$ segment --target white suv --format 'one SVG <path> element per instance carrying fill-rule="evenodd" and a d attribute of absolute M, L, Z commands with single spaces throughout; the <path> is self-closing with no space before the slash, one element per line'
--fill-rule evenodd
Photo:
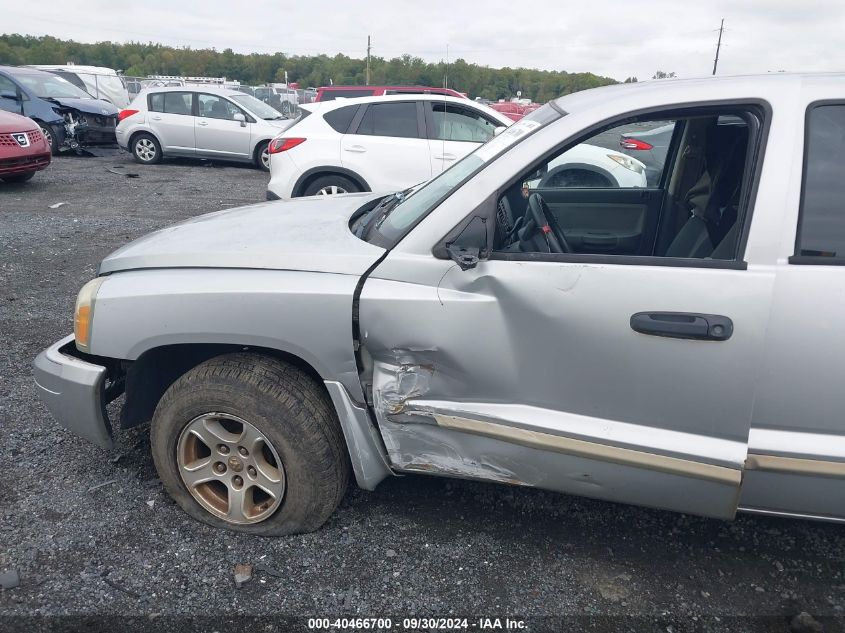
<path fill-rule="evenodd" d="M 127 108 L 120 112 L 116 134 L 118 145 L 133 154 L 136 161 L 143 164 L 159 163 L 164 156 L 179 156 L 209 158 L 253 163 L 264 170 L 269 169 L 268 143 L 271 139 L 293 123 L 274 109 L 251 96 L 234 90 L 207 86 L 179 86 L 143 89 Z"/>
<path fill-rule="evenodd" d="M 269 146 L 271 179 L 268 184 L 267 198 L 271 200 L 364 191 L 398 191 L 436 176 L 514 122 L 499 112 L 467 99 L 438 95 L 419 94 L 340 99 L 301 106 L 302 118 L 282 135 L 274 139 Z M 645 168 L 640 162 L 616 151 L 582 143 L 560 157 L 561 165 L 552 165 L 555 177 L 574 181 L 570 186 L 591 186 L 634 187 L 645 187 Z"/>

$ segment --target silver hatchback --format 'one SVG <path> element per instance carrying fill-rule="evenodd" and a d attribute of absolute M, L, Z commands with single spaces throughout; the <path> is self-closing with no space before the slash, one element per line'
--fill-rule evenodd
<path fill-rule="evenodd" d="M 294 122 L 252 96 L 237 91 L 208 86 L 155 87 L 141 91 L 127 108 L 120 112 L 116 134 L 118 145 L 132 153 L 136 161 L 143 164 L 155 164 L 167 156 L 196 157 L 254 163 L 258 168 L 269 170 L 268 144 L 270 140 Z"/>

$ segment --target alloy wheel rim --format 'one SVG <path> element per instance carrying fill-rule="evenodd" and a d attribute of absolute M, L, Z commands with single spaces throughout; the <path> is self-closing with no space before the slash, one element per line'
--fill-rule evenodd
<path fill-rule="evenodd" d="M 47 129 L 45 128 L 41 128 L 41 131 L 44 136 L 47 143 L 51 148 L 52 146 L 52 136 L 51 132 Z"/>
<path fill-rule="evenodd" d="M 317 191 L 317 195 L 334 195 L 348 193 L 344 188 L 335 185 L 331 185 L 322 188 Z"/>
<path fill-rule="evenodd" d="M 154 159 L 156 154 L 156 150 L 154 144 L 148 139 L 141 139 L 136 142 L 136 151 L 139 157 L 144 161 L 150 161 Z"/>
<path fill-rule="evenodd" d="M 262 151 L 260 157 L 261 161 L 265 168 L 269 169 L 270 165 L 270 160 L 269 147 L 265 147 Z"/>
<path fill-rule="evenodd" d="M 267 519 L 278 509 L 284 497 L 286 481 L 283 465 L 278 453 L 268 438 L 249 422 L 231 414 L 213 412 L 197 416 L 186 425 L 179 437 L 176 450 L 179 475 L 190 494 L 208 512 L 230 523 L 237 524 L 253 524 Z"/>

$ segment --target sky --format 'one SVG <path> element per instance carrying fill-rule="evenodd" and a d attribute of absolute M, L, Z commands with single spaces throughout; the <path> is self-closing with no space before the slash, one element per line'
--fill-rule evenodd
<path fill-rule="evenodd" d="M 282 52 L 290 54 L 342 53 L 354 57 L 365 57 L 367 36 L 372 36 L 372 54 L 390 58 L 406 53 L 436 62 L 456 58 L 494 67 L 508 66 L 595 73 L 621 80 L 632 75 L 645 80 L 659 70 L 687 77 L 711 74 L 720 20 L 726 19 L 717 74 L 763 73 L 781 71 L 845 71 L 845 2 L 841 0 L 636 0 L 531 0 L 527 2 L 490 0 L 407 0 L 309 1 L 147 0 L 136 2 L 89 0 L 74 5 L 78 10 L 68 11 L 66 2 L 24 3 L 19 0 L 0 0 L 0 32 L 53 36 L 85 42 L 109 41 L 147 41 L 194 48 L 231 48 L 237 52 Z"/>

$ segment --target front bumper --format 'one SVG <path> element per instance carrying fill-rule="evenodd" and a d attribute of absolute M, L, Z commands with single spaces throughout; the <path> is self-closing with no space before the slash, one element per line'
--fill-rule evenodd
<path fill-rule="evenodd" d="M 80 358 L 75 346 L 73 335 L 69 335 L 43 351 L 36 357 L 33 368 L 35 381 L 40 397 L 56 420 L 63 426 L 78 435 L 104 448 L 113 448 L 113 443 L 110 425 L 106 411 L 105 385 L 107 368 Z"/>

